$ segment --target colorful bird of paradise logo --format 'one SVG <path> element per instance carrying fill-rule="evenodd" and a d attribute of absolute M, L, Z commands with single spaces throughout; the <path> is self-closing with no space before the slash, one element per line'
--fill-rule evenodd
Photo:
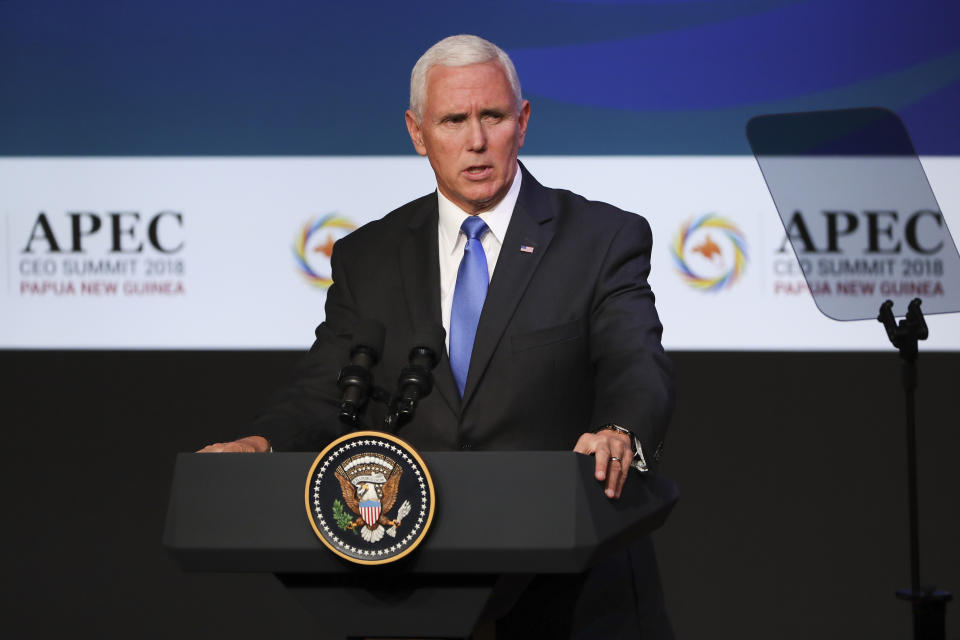
<path fill-rule="evenodd" d="M 330 259 L 335 242 L 356 228 L 350 220 L 335 213 L 331 213 L 326 215 L 312 218 L 305 223 L 297 235 L 292 248 L 298 269 L 310 284 L 318 288 L 327 289 L 333 282 L 330 273 Z"/>
<path fill-rule="evenodd" d="M 744 272 L 748 258 L 746 242 L 743 234 L 736 225 L 727 219 L 713 214 L 707 214 L 695 219 L 688 220 L 674 237 L 671 247 L 671 253 L 676 269 L 684 280 L 692 287 L 699 290 L 716 292 L 730 287 L 738 281 Z"/>

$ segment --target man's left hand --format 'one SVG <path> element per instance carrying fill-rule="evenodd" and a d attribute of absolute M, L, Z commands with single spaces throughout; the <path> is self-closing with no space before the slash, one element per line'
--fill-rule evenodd
<path fill-rule="evenodd" d="M 591 455 L 595 456 L 595 477 L 600 482 L 605 482 L 605 493 L 608 498 L 619 498 L 629 470 L 633 455 L 629 435 L 608 429 L 595 433 L 584 433 L 577 441 L 574 451 L 578 453 Z"/>

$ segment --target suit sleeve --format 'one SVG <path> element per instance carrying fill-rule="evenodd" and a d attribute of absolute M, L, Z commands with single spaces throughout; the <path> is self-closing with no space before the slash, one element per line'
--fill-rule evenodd
<path fill-rule="evenodd" d="M 338 372 L 349 360 L 349 353 L 356 316 L 349 287 L 342 262 L 343 254 L 342 243 L 336 243 L 331 258 L 333 285 L 328 289 L 325 310 L 325 321 L 316 328 L 316 339 L 310 350 L 299 363 L 294 381 L 275 395 L 270 406 L 256 417 L 251 428 L 252 433 L 266 437 L 274 451 L 316 451 L 344 432 L 338 417 L 341 394 L 337 385 Z"/>
<path fill-rule="evenodd" d="M 654 303 L 654 295 L 648 283 L 653 233 L 645 219 L 637 215 L 629 215 L 613 235 L 602 264 L 591 310 L 590 333 L 590 349 L 594 372 L 594 404 L 592 423 L 595 429 L 610 423 L 629 428 L 639 439 L 647 462 L 651 464 L 659 457 L 674 404 L 673 367 L 663 350 L 661 342 L 662 328 Z"/>

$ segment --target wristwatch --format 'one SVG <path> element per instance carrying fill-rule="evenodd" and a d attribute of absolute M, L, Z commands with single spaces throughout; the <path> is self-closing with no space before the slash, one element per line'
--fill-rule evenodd
<path fill-rule="evenodd" d="M 630 467 L 641 473 L 645 473 L 649 472 L 649 467 L 642 452 L 642 445 L 638 437 L 628 429 L 617 424 L 609 423 L 597 430 L 597 433 L 604 430 L 612 430 L 627 435 L 630 440 L 633 457 Z"/>

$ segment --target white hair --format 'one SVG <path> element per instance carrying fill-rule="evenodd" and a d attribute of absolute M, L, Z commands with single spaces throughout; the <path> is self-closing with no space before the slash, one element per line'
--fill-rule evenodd
<path fill-rule="evenodd" d="M 418 122 L 422 122 L 426 99 L 427 74 L 432 67 L 437 66 L 458 67 L 497 61 L 505 72 L 515 100 L 515 108 L 519 111 L 522 101 L 520 82 L 513 64 L 508 55 L 496 45 L 478 36 L 463 34 L 447 37 L 430 47 L 419 59 L 412 70 L 410 86 L 410 108 Z"/>

